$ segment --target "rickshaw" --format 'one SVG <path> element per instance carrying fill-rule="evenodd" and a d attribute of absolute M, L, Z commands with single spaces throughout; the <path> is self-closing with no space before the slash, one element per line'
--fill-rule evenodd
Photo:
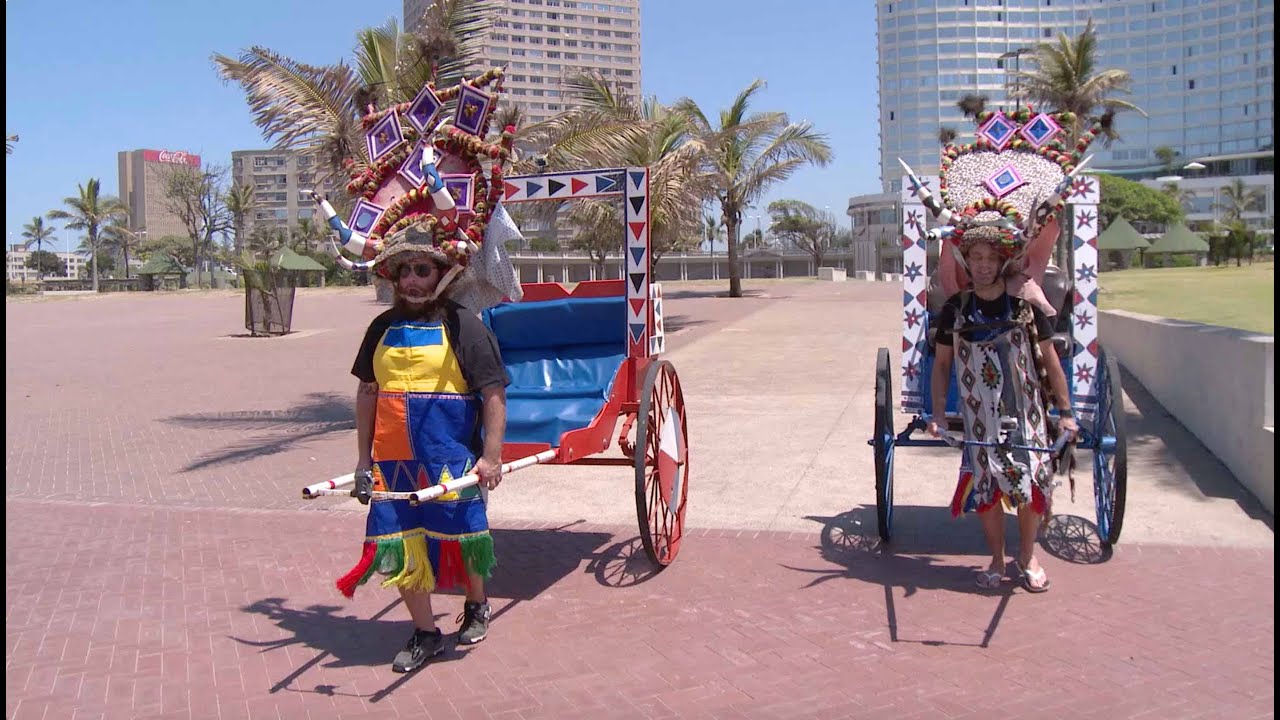
<path fill-rule="evenodd" d="M 524 283 L 521 302 L 506 302 L 482 312 L 482 319 L 494 333 L 512 383 L 507 389 L 507 426 L 503 451 L 504 474 L 539 464 L 620 465 L 634 469 L 634 497 L 640 534 L 647 555 L 658 568 L 671 564 L 681 548 L 686 514 L 689 472 L 686 411 L 679 378 L 672 363 L 660 357 L 665 348 L 660 285 L 651 281 L 647 168 L 618 168 L 508 177 L 503 180 L 502 203 L 560 201 L 592 197 L 621 197 L 626 211 L 624 278 L 580 282 L 571 290 L 558 283 Z M 369 492 L 369 498 L 406 499 L 414 505 L 478 483 L 474 474 L 415 492 Z M 354 474 L 305 487 L 303 498 L 350 494 Z M 621 456 L 605 457 L 616 430 Z"/>
<path fill-rule="evenodd" d="M 1121 383 L 1117 362 L 1099 343 L 1097 328 L 1097 229 L 1098 181 L 1087 175 L 1074 179 L 1062 217 L 1071 219 L 1071 275 L 1050 265 L 1038 281 L 1050 303 L 1058 310 L 1053 341 L 1063 365 L 1080 431 L 1075 446 L 1091 453 L 1097 534 L 1104 549 L 1119 542 L 1125 509 L 1127 477 L 1126 441 Z M 891 542 L 894 529 L 894 454 L 898 447 L 958 447 L 963 443 L 952 437 L 941 439 L 912 437 L 914 432 L 925 430 L 931 395 L 931 378 L 939 313 L 946 298 L 936 278 L 929 275 L 925 205 L 912 187 L 903 187 L 902 239 L 903 324 L 901 365 L 902 395 L 895 399 L 890 351 L 882 346 L 876 356 L 873 437 L 867 442 L 873 448 L 878 531 L 882 541 Z M 945 421 L 938 424 L 948 433 L 963 432 L 956 378 L 953 372 L 948 390 Z M 894 402 L 912 418 L 901 431 L 894 431 Z M 919 178 L 922 184 L 937 187 L 937 176 Z M 1057 452 L 1062 447 L 1023 448 L 1038 452 Z"/>

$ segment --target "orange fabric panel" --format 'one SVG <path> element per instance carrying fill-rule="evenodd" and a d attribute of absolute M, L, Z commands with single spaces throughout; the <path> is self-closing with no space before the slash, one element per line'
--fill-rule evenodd
<path fill-rule="evenodd" d="M 392 394 L 382 393 L 378 397 L 372 453 L 374 461 L 405 460 L 413 460 L 413 454 L 407 421 L 406 395 L 402 394 Z"/>

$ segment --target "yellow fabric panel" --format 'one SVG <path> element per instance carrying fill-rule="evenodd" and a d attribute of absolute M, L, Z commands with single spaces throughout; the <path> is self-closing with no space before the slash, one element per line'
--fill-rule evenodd
<path fill-rule="evenodd" d="M 398 322 L 388 328 L 373 357 L 375 376 L 382 392 L 415 392 L 468 394 L 469 390 L 442 323 Z"/>

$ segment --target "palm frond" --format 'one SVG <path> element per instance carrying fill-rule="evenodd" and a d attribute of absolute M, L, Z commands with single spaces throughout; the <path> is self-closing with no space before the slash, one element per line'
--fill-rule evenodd
<path fill-rule="evenodd" d="M 238 61 L 215 53 L 213 59 L 224 81 L 238 83 L 244 91 L 255 123 L 261 129 L 266 140 L 274 141 L 277 149 L 319 154 L 326 169 L 333 173 L 340 170 L 343 158 L 355 158 L 360 163 L 368 162 L 353 97 L 360 86 L 360 79 L 343 63 L 326 67 L 317 67 L 299 63 L 266 48 L 254 47 L 242 53 Z"/>

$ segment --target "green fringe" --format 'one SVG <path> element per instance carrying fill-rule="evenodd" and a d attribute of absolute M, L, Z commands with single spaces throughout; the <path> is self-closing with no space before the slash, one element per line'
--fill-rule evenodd
<path fill-rule="evenodd" d="M 487 533 L 483 535 L 467 537 L 460 540 L 461 552 L 466 570 L 488 579 L 491 575 L 493 569 L 497 564 L 492 537 Z"/>
<path fill-rule="evenodd" d="M 394 539 L 377 541 L 377 551 L 374 561 L 362 582 L 372 576 L 375 571 L 384 575 L 396 575 L 403 569 L 405 560 L 402 538 L 394 538 Z"/>

